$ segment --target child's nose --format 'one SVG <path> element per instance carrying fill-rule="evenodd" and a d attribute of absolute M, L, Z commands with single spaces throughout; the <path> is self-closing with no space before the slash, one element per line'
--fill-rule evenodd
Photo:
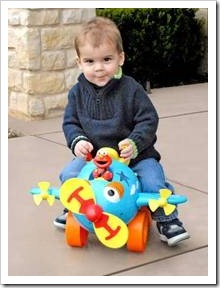
<path fill-rule="evenodd" d="M 103 70 L 103 64 L 101 62 L 97 62 L 95 66 L 95 69 L 96 71 Z"/>

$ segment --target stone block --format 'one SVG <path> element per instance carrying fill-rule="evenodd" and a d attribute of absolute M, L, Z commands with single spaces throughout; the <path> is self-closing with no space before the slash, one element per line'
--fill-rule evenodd
<path fill-rule="evenodd" d="M 65 67 L 65 52 L 62 50 L 58 51 L 45 51 L 42 53 L 41 62 L 41 68 L 44 70 L 57 70 L 64 69 Z"/>
<path fill-rule="evenodd" d="M 62 23 L 67 24 L 77 24 L 82 23 L 95 16 L 96 14 L 95 10 L 94 8 L 86 9 L 82 9 L 76 8 L 74 9 L 63 9 L 61 15 Z"/>
<path fill-rule="evenodd" d="M 38 26 L 49 25 L 58 24 L 59 22 L 59 10 L 61 9 L 36 9 L 34 10 L 29 10 L 28 17 L 27 25 L 30 26 Z"/>
<path fill-rule="evenodd" d="M 57 50 L 61 49 L 72 48 L 73 46 L 73 41 L 77 32 L 79 28 L 76 24 L 73 28 L 73 26 L 62 26 L 52 27 L 42 28 L 41 33 L 41 40 L 42 50 Z"/>
<path fill-rule="evenodd" d="M 64 92 L 65 88 L 64 79 L 64 73 L 62 72 L 56 72 L 32 73 L 26 72 L 24 73 L 23 82 L 23 87 L 25 92 L 32 95 L 41 94 L 55 94 Z"/>
<path fill-rule="evenodd" d="M 16 28 L 9 27 L 8 30 L 8 48 L 15 48 L 17 47 L 19 32 L 18 34 L 19 30 Z"/>
<path fill-rule="evenodd" d="M 81 9 L 82 11 L 82 16 L 81 21 L 83 22 L 87 21 L 92 18 L 96 16 L 96 9 L 94 8 L 90 8 L 88 9 Z"/>
<path fill-rule="evenodd" d="M 67 49 L 65 50 L 66 52 L 66 67 L 68 68 L 72 68 L 77 66 L 76 59 L 77 56 L 75 51 L 72 47 L 71 49 Z"/>
<path fill-rule="evenodd" d="M 9 106 L 10 110 L 17 111 L 26 114 L 28 114 L 28 104 L 27 106 L 28 100 L 28 95 L 25 93 L 12 91 L 10 94 L 9 101 Z"/>
<path fill-rule="evenodd" d="M 19 70 L 13 69 L 8 69 L 8 88 L 12 91 L 23 91 L 23 79 L 22 81 L 23 76 L 23 72 Z"/>
<path fill-rule="evenodd" d="M 55 95 L 51 96 L 48 96 L 44 97 L 44 101 L 46 110 L 46 117 L 49 118 L 53 117 L 57 117 L 63 114 L 63 112 L 67 103 L 67 93 L 62 93 L 60 94 Z"/>
<path fill-rule="evenodd" d="M 20 10 L 14 9 L 9 9 L 8 12 L 8 24 L 13 26 L 20 25 Z"/>
<path fill-rule="evenodd" d="M 28 103 L 28 112 L 31 117 L 43 117 L 45 112 L 45 108 L 44 104 L 43 99 L 39 98 L 31 98 Z"/>
<path fill-rule="evenodd" d="M 15 50 L 8 50 L 8 67 L 11 68 L 18 68 L 17 54 Z"/>
<path fill-rule="evenodd" d="M 74 68 L 70 69 L 66 69 L 64 73 L 65 73 L 65 87 L 69 90 L 77 81 L 77 79 L 81 71 L 79 71 L 81 70 L 77 68 Z"/>
<path fill-rule="evenodd" d="M 28 28 L 26 27 L 22 29 L 21 28 L 18 37 L 17 47 L 16 47 L 18 58 L 19 67 L 22 69 L 38 70 L 40 69 L 41 59 L 41 48 L 40 35 L 40 31 L 36 28 Z"/>

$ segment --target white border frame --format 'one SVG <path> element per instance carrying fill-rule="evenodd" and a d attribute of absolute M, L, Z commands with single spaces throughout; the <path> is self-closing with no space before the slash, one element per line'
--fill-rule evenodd
<path fill-rule="evenodd" d="M 2 284 L 96 284 L 186 284 L 216 284 L 216 262 L 213 263 L 216 258 L 216 211 L 214 203 L 216 203 L 216 197 L 215 193 L 216 189 L 216 161 L 216 69 L 216 1 L 1 1 L 1 36 L 5 35 L 1 43 L 1 138 L 1 233 L 1 280 Z M 192 276 L 176 277 L 178 276 L 167 277 L 159 276 L 155 277 L 151 276 L 125 277 L 112 276 L 108 277 L 100 276 L 68 276 L 39 277 L 31 276 L 8 276 L 8 221 L 6 218 L 8 214 L 7 208 L 8 198 L 6 191 L 8 191 L 8 144 L 7 140 L 8 116 L 8 99 L 4 96 L 8 94 L 7 80 L 8 72 L 7 74 L 8 65 L 7 61 L 8 47 L 3 43 L 7 43 L 8 8 L 73 8 L 81 8 L 85 7 L 90 8 L 208 8 L 208 51 L 209 49 L 208 62 L 209 81 L 208 84 L 208 117 L 208 151 L 209 155 L 208 164 L 208 189 L 212 196 L 212 200 L 208 202 L 209 224 L 208 251 L 208 276 Z"/>

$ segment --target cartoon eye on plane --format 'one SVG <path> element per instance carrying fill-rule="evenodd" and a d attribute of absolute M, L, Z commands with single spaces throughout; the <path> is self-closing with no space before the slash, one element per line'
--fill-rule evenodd
<path fill-rule="evenodd" d="M 36 188 L 32 188 L 30 192 L 36 205 L 40 205 L 42 200 L 46 200 L 49 205 L 53 205 L 55 199 L 59 199 L 64 206 L 69 210 L 66 221 L 66 227 L 65 232 L 67 244 L 71 246 L 83 247 L 87 244 L 88 232 L 95 233 L 101 243 L 110 248 L 120 248 L 126 244 L 129 251 L 143 252 L 146 247 L 148 232 L 151 222 L 151 214 L 149 209 L 154 212 L 159 208 L 164 209 L 165 214 L 169 215 L 176 209 L 176 205 L 187 201 L 186 196 L 180 195 L 173 195 L 171 191 L 167 189 L 162 189 L 157 193 L 149 193 L 141 190 L 138 179 L 134 172 L 128 167 L 127 163 L 123 163 L 123 159 L 119 158 L 118 154 L 113 148 L 104 147 L 99 150 L 95 158 L 88 161 L 81 171 L 77 178 L 73 178 L 69 179 L 62 184 L 60 188 L 50 187 L 50 182 L 40 182 Z"/>

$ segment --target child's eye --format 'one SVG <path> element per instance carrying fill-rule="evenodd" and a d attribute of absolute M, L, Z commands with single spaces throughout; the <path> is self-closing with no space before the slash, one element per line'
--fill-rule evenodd
<path fill-rule="evenodd" d="M 107 57 L 105 58 L 104 59 L 105 62 L 109 62 L 113 59 L 111 57 Z"/>
<path fill-rule="evenodd" d="M 92 64 L 94 61 L 95 60 L 89 59 L 85 59 L 84 62 L 90 64 Z"/>

